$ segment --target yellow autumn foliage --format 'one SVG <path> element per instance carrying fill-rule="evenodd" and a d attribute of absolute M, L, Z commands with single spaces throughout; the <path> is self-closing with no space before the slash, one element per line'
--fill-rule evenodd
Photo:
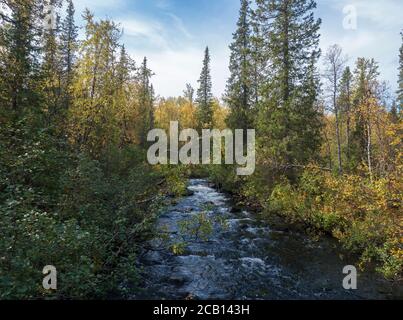
<path fill-rule="evenodd" d="M 340 177 L 311 168 L 305 171 L 297 188 L 286 182 L 275 187 L 268 202 L 270 210 L 279 212 L 288 217 L 295 222 L 302 222 L 329 233 L 338 239 L 346 249 L 361 254 L 361 267 L 372 261 L 381 262 L 380 271 L 390 278 L 397 278 L 402 275 L 403 267 L 403 232 L 402 197 L 403 183 L 402 179 L 388 178 L 379 179 L 372 184 L 369 180 L 356 175 L 345 175 Z"/>

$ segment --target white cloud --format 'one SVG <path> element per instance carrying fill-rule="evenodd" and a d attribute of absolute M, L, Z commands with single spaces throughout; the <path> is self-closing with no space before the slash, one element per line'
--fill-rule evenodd
<path fill-rule="evenodd" d="M 138 61 L 142 59 L 143 55 L 149 57 L 149 67 L 156 73 L 152 81 L 158 94 L 162 96 L 174 96 L 181 95 L 186 83 L 188 82 L 195 86 L 197 82 L 197 78 L 201 68 L 202 54 L 199 50 L 192 48 L 184 48 L 181 50 L 175 51 L 170 49 L 156 52 L 132 52 Z"/>
<path fill-rule="evenodd" d="M 380 79 L 389 81 L 393 92 L 397 87 L 397 83 L 398 51 L 401 44 L 401 39 L 399 33 L 403 27 L 403 21 L 400 13 L 403 12 L 403 1 L 397 0 L 329 0 L 324 3 L 319 2 L 319 7 L 324 15 L 321 31 L 321 46 L 324 51 L 331 45 L 336 43 L 342 46 L 344 52 L 350 57 L 349 63 L 352 67 L 358 57 L 374 58 L 380 65 Z M 356 7 L 358 20 L 358 26 L 357 30 L 347 30 L 343 29 L 342 22 L 344 18 L 343 13 L 343 8 L 347 5 L 352 5 Z"/>
<path fill-rule="evenodd" d="M 148 56 L 149 66 L 156 73 L 152 81 L 158 94 L 162 96 L 178 96 L 182 94 L 186 83 L 191 83 L 194 88 L 197 88 L 198 84 L 197 82 L 202 68 L 203 52 L 203 48 L 192 47 L 181 47 L 177 50 L 169 49 L 156 52 L 130 50 L 130 53 L 135 57 L 137 61 L 141 61 L 144 56 Z M 225 82 L 228 76 L 227 66 L 228 64 L 228 56 L 227 52 L 212 50 L 212 59 L 211 70 L 213 81 L 213 91 L 216 96 L 220 98 L 225 89 Z"/>

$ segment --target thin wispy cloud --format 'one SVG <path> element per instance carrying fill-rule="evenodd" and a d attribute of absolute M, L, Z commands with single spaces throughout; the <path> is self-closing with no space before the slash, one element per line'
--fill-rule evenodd
<path fill-rule="evenodd" d="M 175 14 L 168 12 L 167 14 L 173 21 L 175 28 L 177 29 L 184 34 L 187 38 L 192 39 L 193 37 L 186 27 L 182 19 L 175 15 Z"/>
<path fill-rule="evenodd" d="M 165 34 L 164 27 L 159 23 L 151 20 L 131 19 L 123 19 L 118 21 L 123 30 L 124 35 L 128 38 L 129 41 L 136 41 L 136 44 L 141 43 L 146 47 L 151 49 L 160 50 L 165 50 L 169 48 L 169 40 Z"/>

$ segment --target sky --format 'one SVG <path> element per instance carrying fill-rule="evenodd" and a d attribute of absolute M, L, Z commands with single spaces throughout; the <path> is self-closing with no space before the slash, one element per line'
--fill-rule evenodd
<path fill-rule="evenodd" d="M 220 99 L 224 92 L 229 73 L 228 69 L 230 52 L 228 48 L 232 40 L 232 35 L 236 29 L 236 25 L 240 4 L 239 0 L 74 0 L 76 8 L 76 21 L 79 26 L 83 26 L 81 15 L 85 8 L 89 8 L 97 18 L 109 18 L 119 23 L 124 33 L 122 40 L 129 52 L 139 65 L 145 55 L 148 59 L 149 65 L 155 74 L 152 81 L 157 94 L 164 97 L 182 95 L 186 83 L 190 83 L 196 88 L 202 65 L 205 46 L 209 46 L 211 55 L 211 68 L 213 83 L 213 94 Z M 324 53 L 330 45 L 339 44 L 348 58 L 348 64 L 353 67 L 357 57 L 374 58 L 380 65 L 381 79 L 387 81 L 393 93 L 397 89 L 398 55 L 401 42 L 400 32 L 403 28 L 403 0 L 317 0 L 318 6 L 315 16 L 322 19 L 321 34 L 321 47 Z"/>

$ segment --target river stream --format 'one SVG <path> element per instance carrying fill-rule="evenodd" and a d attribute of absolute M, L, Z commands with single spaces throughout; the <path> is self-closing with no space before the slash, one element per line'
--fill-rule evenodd
<path fill-rule="evenodd" d="M 158 220 L 158 228 L 165 237 L 152 240 L 142 255 L 141 262 L 144 289 L 133 299 L 233 299 L 237 300 L 262 299 L 393 299 L 403 298 L 401 286 L 384 280 L 375 272 L 358 272 L 358 290 L 344 290 L 343 285 L 343 266 L 356 264 L 356 259 L 342 254 L 342 250 L 334 239 L 323 237 L 318 241 L 284 223 L 280 218 L 272 222 L 262 221 L 258 214 L 243 210 L 235 210 L 230 197 L 214 189 L 205 179 L 191 179 L 188 187 L 190 195 L 181 199 L 165 211 Z M 205 223 L 208 227 L 206 234 L 196 228 L 192 229 L 192 222 L 197 222 L 202 212 L 205 212 Z M 175 245 L 181 248 L 175 255 L 171 247 Z"/>

